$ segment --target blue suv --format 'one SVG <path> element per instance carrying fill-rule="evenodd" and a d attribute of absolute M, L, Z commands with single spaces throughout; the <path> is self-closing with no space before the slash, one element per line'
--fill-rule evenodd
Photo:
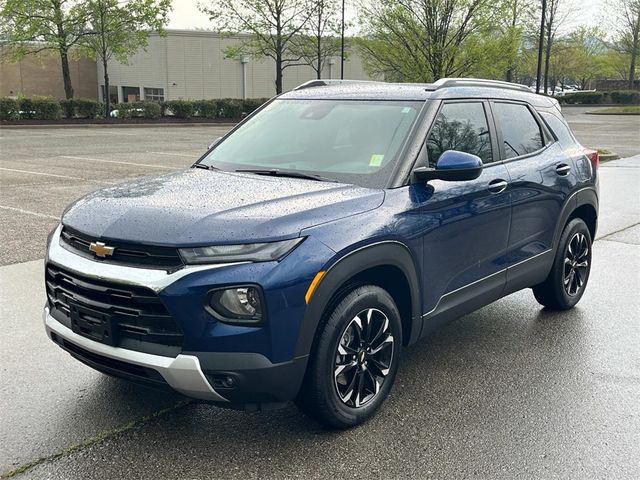
<path fill-rule="evenodd" d="M 89 194 L 65 210 L 61 224 L 50 236 L 47 249 L 45 326 L 51 339 L 74 357 L 101 372 L 172 389 L 193 398 L 251 411 L 274 408 L 294 399 L 305 413 L 331 427 L 346 428 L 363 422 L 377 410 L 391 391 L 403 346 L 415 343 L 442 324 L 522 289 L 531 287 L 538 302 L 550 309 L 570 309 L 582 298 L 588 280 L 598 212 L 597 153 L 583 148 L 572 135 L 556 101 L 514 84 L 472 79 L 444 79 L 432 84 L 394 84 L 370 82 L 311 81 L 266 103 L 215 144 L 190 169 L 142 179 Z"/>

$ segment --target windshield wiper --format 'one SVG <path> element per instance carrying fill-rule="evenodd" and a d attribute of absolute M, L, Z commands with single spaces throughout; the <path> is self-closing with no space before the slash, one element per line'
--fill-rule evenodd
<path fill-rule="evenodd" d="M 197 163 L 193 165 L 193 168 L 197 168 L 211 170 L 220 170 L 220 169 L 214 166 L 200 163 Z"/>
<path fill-rule="evenodd" d="M 275 176 L 307 179 L 319 181 L 327 181 L 334 182 L 334 180 L 315 174 L 305 173 L 297 171 L 288 170 L 272 169 L 239 169 L 234 172 L 245 173 L 252 173 L 260 175 L 266 175 Z"/>

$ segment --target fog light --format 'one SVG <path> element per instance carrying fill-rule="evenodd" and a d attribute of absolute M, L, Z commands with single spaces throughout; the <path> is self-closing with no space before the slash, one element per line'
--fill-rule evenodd
<path fill-rule="evenodd" d="M 239 286 L 237 287 L 228 288 L 212 291 L 209 301 L 209 305 L 218 316 L 222 317 L 221 320 L 241 323 L 254 322 L 260 322 L 263 317 L 263 303 L 261 290 L 255 286 Z"/>

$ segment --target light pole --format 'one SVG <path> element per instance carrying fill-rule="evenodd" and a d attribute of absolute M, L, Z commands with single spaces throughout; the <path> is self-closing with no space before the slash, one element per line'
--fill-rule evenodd
<path fill-rule="evenodd" d="M 345 0 L 342 0 L 342 6 L 341 29 L 341 69 L 340 78 L 344 80 L 344 58 L 345 42 L 344 38 L 345 22 Z"/>
<path fill-rule="evenodd" d="M 538 50 L 537 69 L 536 78 L 536 93 L 540 93 L 541 76 L 542 60 L 543 51 L 544 43 L 544 33 L 546 10 L 546 0 L 542 0 L 542 7 L 540 29 L 539 41 Z"/>

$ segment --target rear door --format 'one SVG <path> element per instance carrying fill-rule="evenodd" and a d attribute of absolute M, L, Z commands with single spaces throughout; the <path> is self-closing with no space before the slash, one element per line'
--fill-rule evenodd
<path fill-rule="evenodd" d="M 493 123 L 487 102 L 480 100 L 444 101 L 430 130 L 427 140 L 427 147 L 429 166 L 434 168 L 442 152 L 449 150 L 458 150 L 479 156 L 483 162 L 483 171 L 478 179 L 462 182 L 430 181 L 427 185 L 428 199 L 421 209 L 421 215 L 429 220 L 430 228 L 425 232 L 423 245 L 424 259 L 423 275 L 425 311 L 430 315 L 426 319 L 425 327 L 430 328 L 429 318 L 448 312 L 452 314 L 465 303 L 480 297 L 483 303 L 487 303 L 498 297 L 502 290 L 506 278 L 504 260 L 508 239 L 511 213 L 510 208 L 509 177 L 506 167 L 500 163 Z M 474 289 L 465 289 L 473 283 Z"/>
<path fill-rule="evenodd" d="M 512 220 L 508 243 L 507 260 L 510 270 L 508 274 L 509 290 L 530 286 L 532 282 L 544 280 L 553 259 L 552 251 L 555 229 L 563 205 L 575 182 L 575 173 L 571 159 L 566 156 L 562 147 L 551 134 L 532 107 L 524 103 L 505 101 L 495 101 L 490 104 L 497 127 L 500 155 L 511 177 Z"/>

